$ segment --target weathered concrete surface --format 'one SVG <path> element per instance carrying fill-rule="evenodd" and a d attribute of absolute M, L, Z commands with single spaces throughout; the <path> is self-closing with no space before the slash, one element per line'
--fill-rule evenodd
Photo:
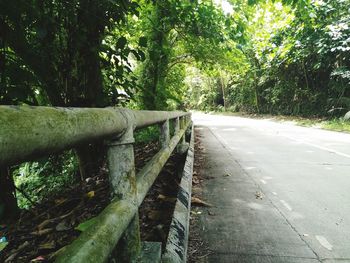
<path fill-rule="evenodd" d="M 124 199 L 119 201 L 118 198 L 105 208 L 97 217 L 97 223 L 86 230 L 59 255 L 56 262 L 72 262 L 76 263 L 95 262 L 106 262 L 125 230 L 129 225 L 132 219 L 136 215 L 138 207 L 142 202 L 149 189 L 160 172 L 174 149 L 184 134 L 189 124 L 189 121 L 183 129 L 179 130 L 177 134 L 173 136 L 169 143 L 168 147 L 162 148 L 145 166 L 137 175 L 136 189 L 132 189 L 132 183 L 126 182 L 118 182 L 119 173 L 122 171 L 126 172 L 132 168 L 127 165 L 134 158 L 127 154 L 128 150 L 127 145 L 118 145 L 118 141 L 112 143 L 109 155 L 109 166 L 113 177 L 114 172 L 116 177 L 114 184 L 112 181 L 112 187 L 120 188 L 121 193 L 114 191 L 117 197 Z M 123 163 L 126 167 L 120 166 L 119 168 L 115 166 L 117 161 L 116 157 L 120 154 L 124 156 L 126 152 L 126 156 L 122 157 Z M 138 195 L 136 201 L 133 195 L 127 194 L 128 190 L 133 191 L 137 189 Z M 120 147 L 121 152 L 113 151 L 113 147 Z M 131 175 L 135 172 L 131 170 Z"/>
<path fill-rule="evenodd" d="M 15 106 L 0 106 L 0 166 L 6 166 L 33 159 L 45 155 L 57 152 L 96 140 L 101 140 L 122 135 L 128 128 L 136 129 L 163 122 L 169 119 L 173 119 L 180 116 L 186 116 L 190 114 L 185 112 L 147 111 L 137 111 L 121 108 L 69 108 L 47 107 Z"/>
<path fill-rule="evenodd" d="M 161 250 L 162 250 L 160 242 L 142 242 L 142 250 L 141 254 L 139 258 L 136 262 L 139 263 L 160 263 L 161 261 Z"/>
<path fill-rule="evenodd" d="M 62 263 L 72 262 L 77 263 L 87 263 L 106 262 L 109 256 L 137 211 L 138 207 L 134 205 L 129 200 L 123 200 L 121 201 L 114 201 L 103 210 L 97 217 L 96 223 L 83 232 L 74 242 L 67 246 L 65 248 L 58 256 L 55 262 Z"/>
<path fill-rule="evenodd" d="M 176 203 L 172 220 L 169 232 L 166 246 L 165 251 L 162 258 L 162 263 L 182 263 L 186 262 L 187 256 L 188 241 L 189 229 L 189 224 L 191 205 L 192 176 L 193 172 L 194 152 L 194 130 L 192 125 L 191 137 L 188 150 L 183 172 L 182 172 L 180 185 Z"/>
<path fill-rule="evenodd" d="M 137 183 L 138 201 L 138 205 L 142 205 L 141 204 L 147 193 L 159 174 L 165 164 L 183 136 L 184 136 L 186 130 L 190 123 L 187 122 L 185 127 L 179 130 L 177 134 L 172 137 L 167 147 L 163 147 L 157 154 L 153 156 L 149 162 L 141 169 L 137 175 Z"/>
<path fill-rule="evenodd" d="M 100 109 L 68 108 L 42 107 L 16 106 L 0 106 L 0 166 L 9 165 L 28 160 L 47 154 L 56 152 L 76 146 L 81 143 L 101 139 L 121 133 L 127 128 L 128 124 L 121 111 L 110 108 Z"/>
<path fill-rule="evenodd" d="M 203 174 L 212 178 L 205 182 L 203 199 L 216 207 L 205 209 L 210 211 L 210 216 L 206 210 L 201 214 L 202 236 L 209 245 L 211 254 L 204 258 L 202 262 L 228 262 L 233 263 L 260 262 L 350 262 L 350 243 L 349 239 L 350 227 L 350 193 L 349 189 L 350 181 L 349 173 L 350 159 L 350 135 L 277 123 L 270 121 L 218 116 L 193 115 L 198 132 L 203 136 L 202 143 L 205 148 L 206 158 Z"/>

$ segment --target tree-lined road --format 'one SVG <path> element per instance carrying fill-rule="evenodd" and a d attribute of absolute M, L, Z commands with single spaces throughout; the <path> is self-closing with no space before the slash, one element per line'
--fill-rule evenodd
<path fill-rule="evenodd" d="M 204 184 L 203 198 L 214 205 L 209 212 L 201 214 L 202 236 L 208 242 L 211 253 L 206 259 L 211 262 L 350 262 L 350 134 L 300 127 L 287 123 L 279 123 L 269 120 L 258 120 L 238 117 L 206 115 L 197 113 L 192 116 L 198 132 L 202 138 L 206 161 L 203 171 L 204 175 L 210 177 Z"/>

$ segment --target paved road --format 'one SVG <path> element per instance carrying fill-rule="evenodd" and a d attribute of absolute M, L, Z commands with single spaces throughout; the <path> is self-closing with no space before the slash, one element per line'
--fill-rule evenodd
<path fill-rule="evenodd" d="M 210 179 L 205 180 L 203 198 L 215 206 L 201 215 L 202 236 L 209 244 L 211 254 L 203 261 L 212 262 L 236 262 L 240 263 L 251 262 L 350 262 L 350 135 L 317 129 L 300 127 L 285 123 L 279 123 L 269 120 L 257 120 L 235 117 L 194 114 L 193 118 L 204 147 L 206 163 L 202 173 Z"/>

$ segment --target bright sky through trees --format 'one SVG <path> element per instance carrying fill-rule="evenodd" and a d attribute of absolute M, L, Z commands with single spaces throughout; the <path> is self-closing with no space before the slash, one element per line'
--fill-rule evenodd
<path fill-rule="evenodd" d="M 225 14 L 231 14 L 233 13 L 233 9 L 231 4 L 228 1 L 224 0 L 215 0 L 215 2 L 217 5 L 221 5 L 222 9 L 223 10 Z"/>

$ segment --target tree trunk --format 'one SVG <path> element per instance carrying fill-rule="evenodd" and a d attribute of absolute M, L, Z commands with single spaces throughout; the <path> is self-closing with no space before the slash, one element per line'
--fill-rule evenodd
<path fill-rule="evenodd" d="M 103 146 L 103 142 L 94 142 L 96 143 L 85 145 L 83 145 L 75 149 L 79 164 L 80 177 L 82 181 L 89 177 L 93 177 L 92 176 L 97 174 L 101 168 L 103 164 L 103 162 L 105 155 L 105 147 Z"/>
<path fill-rule="evenodd" d="M 141 84 L 143 88 L 140 98 L 144 108 L 150 110 L 158 110 L 166 108 L 166 89 L 164 83 L 169 61 L 167 49 L 167 35 L 170 29 L 170 25 L 164 19 L 167 10 L 164 8 L 164 4 L 158 4 L 162 1 L 157 0 L 154 6 L 152 29 L 148 51 L 148 56 L 143 69 L 141 80 Z"/>
<path fill-rule="evenodd" d="M 104 22 L 97 17 L 103 17 L 103 13 L 96 3 L 96 1 L 83 1 L 78 13 L 78 28 L 84 33 L 79 40 L 75 35 L 70 36 L 72 40 L 71 46 L 75 47 L 76 53 L 73 57 L 75 57 L 78 75 L 77 82 L 78 91 L 72 94 L 69 100 L 74 107 L 102 107 L 106 106 L 104 99 L 102 74 L 101 69 L 101 62 L 99 52 L 103 34 L 104 34 Z M 81 146 L 75 149 L 78 159 L 81 181 L 98 173 L 103 163 L 104 151 L 103 142 L 100 141 Z M 74 34 L 74 30 L 69 32 Z"/>
<path fill-rule="evenodd" d="M 0 168 L 0 219 L 4 217 L 7 219 L 9 218 L 13 218 L 18 216 L 19 210 L 16 197 L 14 181 L 12 176 L 10 173 L 8 168 L 4 168 Z"/>

